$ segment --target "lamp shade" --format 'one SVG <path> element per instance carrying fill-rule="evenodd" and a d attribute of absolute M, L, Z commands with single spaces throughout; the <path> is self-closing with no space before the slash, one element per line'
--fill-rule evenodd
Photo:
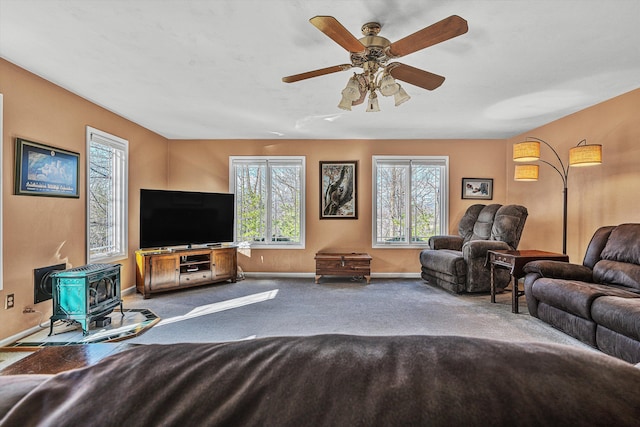
<path fill-rule="evenodd" d="M 394 78 L 389 74 L 384 74 L 380 81 L 379 89 L 383 96 L 391 96 L 396 94 L 399 90 L 399 86 L 396 82 Z"/>
<path fill-rule="evenodd" d="M 366 112 L 379 112 L 380 110 L 376 93 L 373 91 L 371 91 L 369 96 L 368 105 Z"/>
<path fill-rule="evenodd" d="M 339 104 L 338 105 L 339 108 L 344 110 L 351 111 L 352 102 L 351 99 L 344 95 L 343 95 Z"/>
<path fill-rule="evenodd" d="M 589 145 L 584 144 L 574 147 L 569 150 L 569 166 L 588 166 L 600 164 L 602 163 L 602 146 L 597 144 Z"/>
<path fill-rule="evenodd" d="M 537 181 L 539 173 L 539 166 L 530 164 L 525 164 L 521 165 L 515 165 L 514 180 L 519 181 Z"/>
<path fill-rule="evenodd" d="M 341 93 L 343 97 L 351 101 L 359 100 L 360 96 L 359 84 L 355 76 L 352 76 L 349 80 L 346 86 Z"/>
<path fill-rule="evenodd" d="M 524 141 L 513 145 L 513 160 L 519 162 L 526 162 L 535 161 L 540 158 L 540 143 L 536 141 Z"/>

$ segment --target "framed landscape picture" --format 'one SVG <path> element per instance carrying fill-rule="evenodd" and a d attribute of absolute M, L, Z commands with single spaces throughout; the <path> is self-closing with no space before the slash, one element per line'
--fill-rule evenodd
<path fill-rule="evenodd" d="M 493 199 L 493 179 L 489 178 L 462 178 L 462 199 L 484 199 L 489 200 Z"/>
<path fill-rule="evenodd" d="M 15 189 L 15 195 L 29 195 L 62 197 L 79 198 L 79 154 L 77 153 L 22 139 L 17 137 L 16 142 Z"/>
<path fill-rule="evenodd" d="M 357 219 L 357 161 L 320 161 L 320 219 Z"/>

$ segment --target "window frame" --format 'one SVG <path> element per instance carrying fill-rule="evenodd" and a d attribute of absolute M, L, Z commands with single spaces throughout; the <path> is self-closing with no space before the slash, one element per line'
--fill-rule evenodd
<path fill-rule="evenodd" d="M 87 263 L 93 263 L 112 262 L 128 258 L 128 228 L 129 218 L 128 206 L 129 176 L 128 172 L 129 160 L 129 152 L 128 141 L 124 139 L 100 130 L 87 126 L 86 129 L 86 161 L 86 255 Z M 117 229 L 115 238 L 117 247 L 114 251 L 92 254 L 90 242 L 91 222 L 90 184 L 91 174 L 91 146 L 92 142 L 98 143 L 123 152 L 122 170 L 118 177 L 118 191 L 121 196 L 121 200 L 116 202 L 116 213 Z M 96 138 L 94 141 L 94 134 Z"/>
<path fill-rule="evenodd" d="M 440 189 L 441 198 L 440 203 L 441 233 L 437 234 L 448 234 L 449 202 L 449 156 L 411 156 L 381 155 L 379 156 L 372 156 L 372 248 L 393 248 L 397 249 L 424 248 L 428 246 L 428 242 L 419 243 L 411 241 L 413 240 L 382 243 L 378 242 L 378 229 L 377 225 L 378 221 L 378 188 L 377 183 L 379 163 L 406 162 L 411 166 L 412 162 L 430 163 L 434 166 L 439 166 L 444 169 L 441 176 Z M 411 214 L 411 203 L 406 203 L 407 207 L 407 228 L 410 229 L 412 221 Z M 411 169 L 408 176 L 409 184 L 406 192 L 409 202 L 413 183 L 411 181 Z"/>
<path fill-rule="evenodd" d="M 265 240 L 265 242 L 248 242 L 251 248 L 260 249 L 305 249 L 306 245 L 306 156 L 229 156 L 229 192 L 236 194 L 236 164 L 242 163 L 247 164 L 253 162 L 266 162 L 267 168 L 268 202 L 268 206 L 271 195 L 271 178 L 269 162 L 277 164 L 288 163 L 299 165 L 300 169 L 300 174 L 299 178 L 300 182 L 300 242 L 293 243 L 273 242 L 269 240 Z M 237 196 L 234 208 L 234 239 L 237 244 L 241 245 L 245 243 L 238 241 L 238 237 Z M 270 209 L 267 209 L 267 215 L 266 234 L 269 235 L 272 224 Z"/>
<path fill-rule="evenodd" d="M 3 288 L 3 231 L 3 173 L 0 173 L 0 290 L 4 289 Z M 0 164 L 3 164 L 3 146 L 4 148 L 3 139 L 3 95 L 4 94 L 0 93 Z"/>

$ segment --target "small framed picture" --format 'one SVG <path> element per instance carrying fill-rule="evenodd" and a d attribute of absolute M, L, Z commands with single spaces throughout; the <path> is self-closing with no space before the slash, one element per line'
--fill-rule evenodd
<path fill-rule="evenodd" d="M 482 199 L 489 200 L 493 199 L 493 179 L 489 178 L 462 178 L 462 199 Z"/>
<path fill-rule="evenodd" d="M 47 196 L 79 198 L 79 154 L 77 153 L 22 139 L 17 137 L 16 142 L 15 187 L 15 195 Z"/>

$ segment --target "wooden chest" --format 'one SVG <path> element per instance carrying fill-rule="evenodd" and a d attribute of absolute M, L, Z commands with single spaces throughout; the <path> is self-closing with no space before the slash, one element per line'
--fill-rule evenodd
<path fill-rule="evenodd" d="M 321 252 L 316 254 L 315 258 L 316 262 L 316 270 L 315 283 L 317 283 L 323 275 L 362 277 L 366 280 L 367 284 L 370 283 L 370 265 L 372 257 L 366 253 L 323 253 Z"/>

